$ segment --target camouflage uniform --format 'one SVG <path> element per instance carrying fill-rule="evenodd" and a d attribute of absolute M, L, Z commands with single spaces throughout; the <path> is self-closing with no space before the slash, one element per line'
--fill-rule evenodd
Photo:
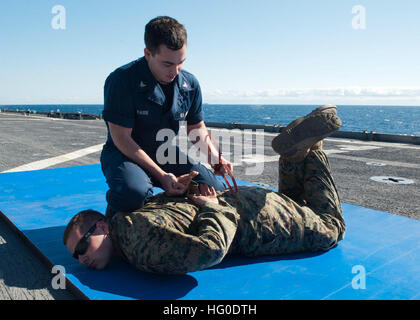
<path fill-rule="evenodd" d="M 219 204 L 210 203 L 200 206 L 196 205 L 186 197 L 168 197 L 161 194 L 156 196 L 142 208 L 130 213 L 117 212 L 110 220 L 110 234 L 117 251 L 131 264 L 143 271 L 174 274 L 191 272 L 216 265 L 228 254 L 239 254 L 247 256 L 275 255 L 295 252 L 328 250 L 344 237 L 345 227 L 338 194 L 330 172 L 328 160 L 323 150 L 310 151 L 304 162 L 292 163 L 279 159 L 280 193 L 259 187 L 241 186 L 237 194 L 232 194 L 227 190 L 218 193 Z"/>

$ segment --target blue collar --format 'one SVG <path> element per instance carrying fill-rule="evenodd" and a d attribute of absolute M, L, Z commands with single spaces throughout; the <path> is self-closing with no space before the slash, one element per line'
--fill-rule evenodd
<path fill-rule="evenodd" d="M 140 74 L 139 81 L 137 85 L 140 92 L 146 94 L 147 98 L 163 107 L 165 100 L 165 96 L 161 88 L 151 72 L 146 59 L 143 57 L 138 60 L 139 64 L 138 70 L 138 74 Z M 187 92 L 191 90 L 191 85 L 186 79 L 181 71 L 175 79 L 174 82 L 174 103 L 177 101 L 178 97 L 182 97 L 183 93 Z"/>

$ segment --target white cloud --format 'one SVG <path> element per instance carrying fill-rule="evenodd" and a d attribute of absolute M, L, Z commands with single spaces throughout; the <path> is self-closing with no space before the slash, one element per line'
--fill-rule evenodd
<path fill-rule="evenodd" d="M 242 102 L 247 103 L 278 103 L 295 101 L 295 103 L 306 103 L 310 102 L 315 103 L 322 103 L 326 102 L 337 103 L 357 103 L 372 102 L 396 104 L 396 103 L 420 105 L 420 87 L 355 87 L 319 88 L 287 88 L 256 90 L 226 90 L 218 89 L 210 91 L 204 91 L 204 97 L 206 101 L 211 103 L 232 102 L 238 103 Z"/>

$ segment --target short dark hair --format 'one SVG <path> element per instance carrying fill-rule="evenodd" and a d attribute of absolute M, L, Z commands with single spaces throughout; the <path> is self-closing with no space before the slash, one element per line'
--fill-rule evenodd
<path fill-rule="evenodd" d="M 79 228 L 81 234 L 86 233 L 91 226 L 99 220 L 104 219 L 105 221 L 105 216 L 99 212 L 91 209 L 87 209 L 89 210 L 84 210 L 78 213 L 71 219 L 66 228 L 63 235 L 63 243 L 66 245 L 69 236 L 72 231 L 77 227 Z"/>
<path fill-rule="evenodd" d="M 185 27 L 176 20 L 170 17 L 166 16 L 160 16 L 151 20 L 145 27 L 145 32 L 144 39 L 146 47 L 153 55 L 158 52 L 159 46 L 163 44 L 167 46 L 170 50 L 178 50 L 182 48 L 187 41 L 187 33 Z"/>

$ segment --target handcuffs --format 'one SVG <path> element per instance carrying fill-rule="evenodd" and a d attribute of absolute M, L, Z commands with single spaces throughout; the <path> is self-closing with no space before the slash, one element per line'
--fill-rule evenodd
<path fill-rule="evenodd" d="M 233 183 L 233 189 L 226 177 L 224 173 L 221 173 L 221 174 L 225 181 L 231 193 L 234 194 L 238 192 L 238 187 L 235 179 L 231 170 L 227 168 L 227 172 Z M 219 146 L 211 135 L 211 134 L 206 135 L 214 142 L 218 149 L 218 164 L 216 164 L 212 166 L 215 171 L 215 172 L 220 171 L 223 165 L 221 156 L 222 156 L 221 150 Z M 211 154 L 211 151 L 209 145 L 208 148 L 209 154 Z"/>
<path fill-rule="evenodd" d="M 223 177 L 231 193 L 234 194 L 238 192 L 238 187 L 235 179 L 231 170 L 229 168 L 228 170 L 228 174 L 231 179 L 233 183 L 233 189 L 229 182 L 224 173 L 221 173 L 222 177 Z M 191 194 L 195 194 L 195 193 L 199 188 L 199 183 L 193 180 L 191 180 L 185 194 L 187 196 Z M 220 171 L 222 166 L 223 166 L 221 158 L 222 153 L 221 152 L 220 148 L 215 141 L 213 137 L 212 137 L 209 133 L 208 136 L 217 146 L 219 150 L 219 156 L 218 160 L 219 160 L 218 164 L 216 164 L 212 166 L 215 171 L 215 172 Z M 208 147 L 208 151 L 211 152 L 209 145 Z"/>

